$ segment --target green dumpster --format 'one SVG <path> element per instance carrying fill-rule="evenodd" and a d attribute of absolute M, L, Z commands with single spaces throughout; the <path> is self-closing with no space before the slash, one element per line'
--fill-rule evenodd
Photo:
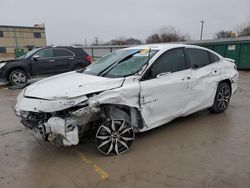
<path fill-rule="evenodd" d="M 25 54 L 25 53 L 24 49 L 14 49 L 15 53 L 15 57 L 17 58 Z"/>
<path fill-rule="evenodd" d="M 250 43 L 248 44 L 241 44 L 240 54 L 239 65 L 238 64 L 239 69 L 250 69 Z"/>
<path fill-rule="evenodd" d="M 250 71 L 250 37 L 236 37 L 232 38 L 224 39 L 213 40 L 197 41 L 190 44 L 193 44 L 205 47 L 209 49 L 213 50 L 223 56 L 229 58 L 234 59 L 236 64 L 237 64 L 238 69 L 249 69 Z"/>

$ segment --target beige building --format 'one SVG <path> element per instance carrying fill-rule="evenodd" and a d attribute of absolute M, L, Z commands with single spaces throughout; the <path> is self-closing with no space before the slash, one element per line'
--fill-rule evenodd
<path fill-rule="evenodd" d="M 33 27 L 19 26 L 14 26 L 0 25 L 0 60 L 8 59 L 17 57 L 26 52 L 34 48 L 39 47 L 43 47 L 47 45 L 46 40 L 46 36 L 44 23 L 40 25 L 34 25 Z"/>

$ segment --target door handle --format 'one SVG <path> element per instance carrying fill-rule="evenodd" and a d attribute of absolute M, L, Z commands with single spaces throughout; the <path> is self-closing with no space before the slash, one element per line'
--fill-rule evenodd
<path fill-rule="evenodd" d="M 51 59 L 53 60 L 49 60 L 49 62 L 54 62 L 56 60 Z"/>
<path fill-rule="evenodd" d="M 158 74 L 156 77 L 158 78 L 165 75 L 170 74 L 170 72 L 165 72 Z"/>
<path fill-rule="evenodd" d="M 70 58 L 69 59 L 69 60 L 73 60 L 75 58 L 72 57 Z"/>

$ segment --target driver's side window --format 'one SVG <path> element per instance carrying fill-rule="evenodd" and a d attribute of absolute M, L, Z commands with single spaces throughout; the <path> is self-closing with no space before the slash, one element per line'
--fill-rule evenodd
<path fill-rule="evenodd" d="M 41 50 L 34 55 L 38 55 L 40 57 L 38 58 L 43 58 L 44 59 L 53 57 L 53 53 L 52 49 L 43 49 L 45 50 Z"/>
<path fill-rule="evenodd" d="M 160 56 L 153 64 L 147 72 L 146 74 L 147 79 L 156 78 L 157 76 L 158 75 L 162 73 L 171 73 L 179 71 L 186 69 L 185 61 L 184 50 L 181 48 L 177 48 L 179 49 L 174 49 L 167 51 Z"/>

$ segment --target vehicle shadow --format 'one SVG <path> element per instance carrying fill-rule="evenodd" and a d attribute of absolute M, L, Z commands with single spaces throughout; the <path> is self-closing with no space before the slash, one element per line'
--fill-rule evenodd
<path fill-rule="evenodd" d="M 26 87 L 32 83 L 21 84 L 17 85 L 11 85 L 8 83 L 6 84 L 0 84 L 0 89 L 6 89 L 4 88 L 11 90 L 15 90 L 22 89 Z"/>
<path fill-rule="evenodd" d="M 177 118 L 172 121 L 161 126 L 160 126 L 148 131 L 140 133 L 136 133 L 134 142 L 131 149 L 134 150 L 131 152 L 139 152 L 148 148 L 148 150 L 153 149 L 157 143 L 161 143 L 163 142 L 168 143 L 168 137 L 171 136 L 178 134 L 179 131 L 183 133 L 187 129 L 194 129 L 197 123 L 196 121 L 200 120 L 200 118 L 206 118 L 204 119 L 210 118 L 209 116 L 214 114 L 212 113 L 211 113 L 206 109 L 201 111 L 191 114 L 185 117 L 181 117 Z M 79 145 L 75 146 L 74 147 L 75 150 L 79 152 L 86 152 L 91 156 L 99 157 L 102 156 L 97 150 L 97 149 L 94 142 L 89 142 L 85 143 L 79 143 Z M 142 144 L 144 143 L 151 143 L 149 144 Z M 142 148 L 140 147 L 145 147 L 146 148 Z M 130 153 L 131 151 L 127 152 Z"/>
<path fill-rule="evenodd" d="M 188 126 L 189 122 L 191 126 L 193 120 L 200 118 L 202 116 L 207 116 L 211 113 L 206 109 L 205 110 L 199 111 L 184 117 L 179 117 L 175 119 L 168 123 L 162 125 L 158 127 L 157 127 L 145 132 L 136 133 L 137 138 L 143 138 L 149 136 L 149 134 L 156 134 L 160 133 L 164 131 L 168 131 L 172 129 L 179 128 L 182 126 Z"/>
<path fill-rule="evenodd" d="M 11 85 L 8 83 L 0 83 L 0 89 L 5 88 L 7 88 Z"/>
<path fill-rule="evenodd" d="M 23 89 L 28 86 L 42 79 L 43 78 L 37 78 L 35 79 L 29 80 L 27 83 L 23 84 L 16 85 L 12 85 L 9 83 L 0 83 L 0 89 L 2 89 L 6 88 L 10 90 L 16 90 Z"/>

